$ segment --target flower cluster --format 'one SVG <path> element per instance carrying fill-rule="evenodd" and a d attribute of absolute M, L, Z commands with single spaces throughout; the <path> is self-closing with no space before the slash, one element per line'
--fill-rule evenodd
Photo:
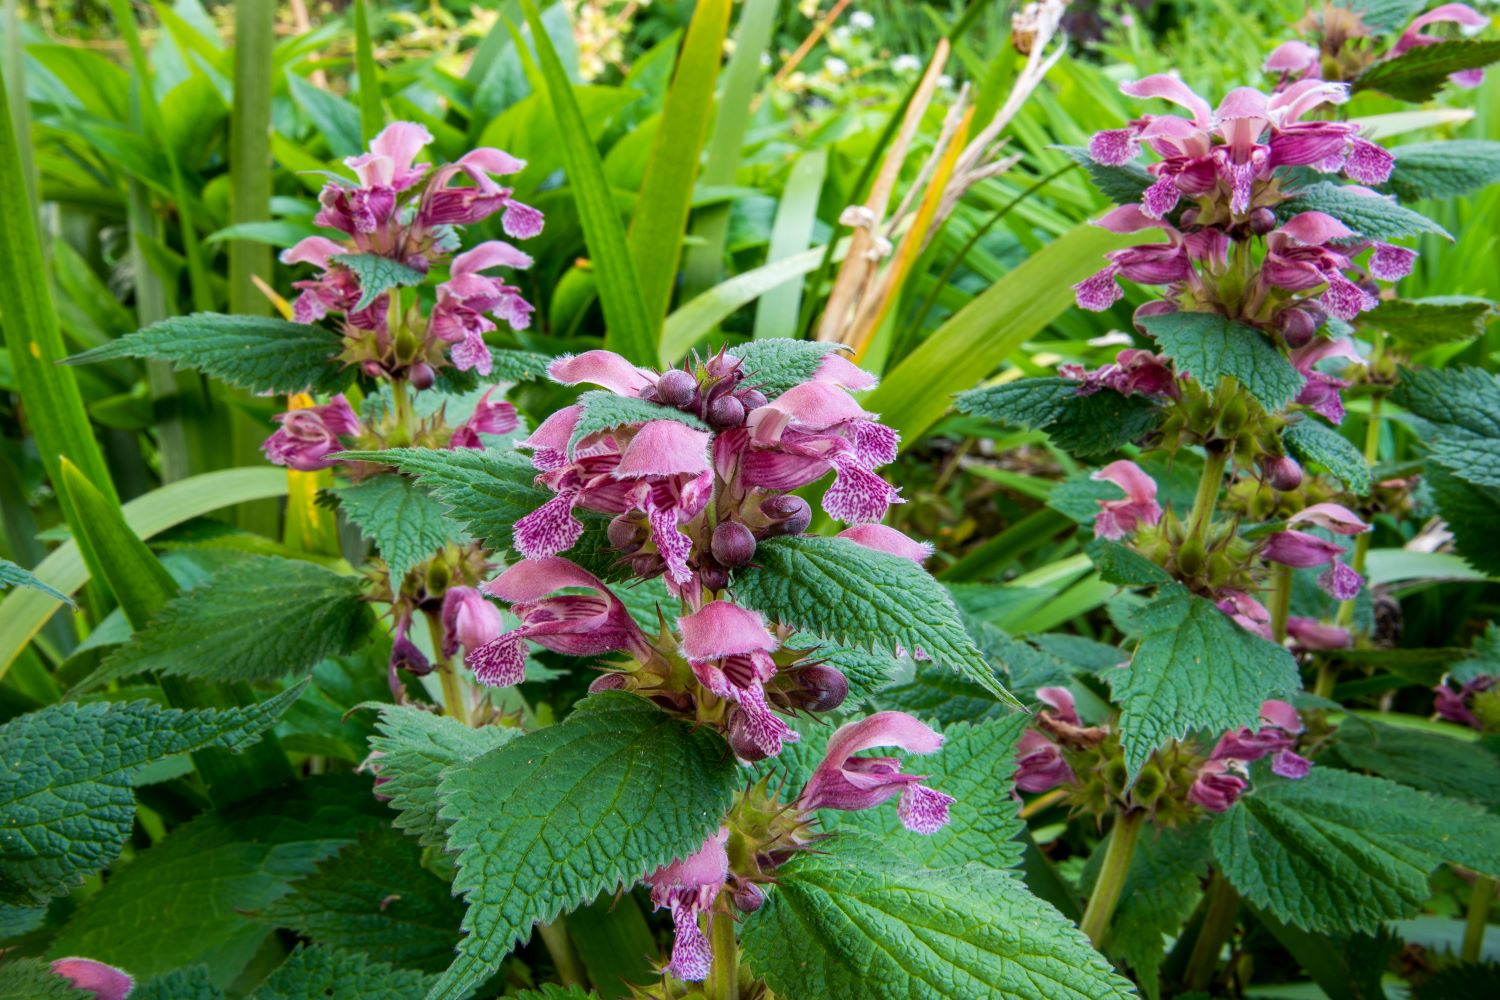
<path fill-rule="evenodd" d="M 1245 727 L 1223 735 L 1199 769 L 1188 796 L 1190 801 L 1211 812 L 1226 812 L 1249 785 L 1245 776 L 1248 764 L 1269 756 L 1273 774 L 1298 781 L 1309 773 L 1312 764 L 1293 750 L 1304 727 L 1295 709 L 1285 701 L 1267 700 L 1260 706 L 1261 726 L 1255 730 Z"/>
<path fill-rule="evenodd" d="M 1446 3 L 1414 18 L 1391 44 L 1382 51 L 1383 33 L 1365 23 L 1364 12 L 1355 6 L 1328 2 L 1319 10 L 1311 10 L 1297 27 L 1317 44 L 1296 40 L 1285 42 L 1272 51 L 1262 66 L 1266 73 L 1277 75 L 1277 90 L 1283 90 L 1302 80 L 1352 80 L 1376 62 L 1395 59 L 1412 50 L 1445 41 L 1444 36 L 1432 33 L 1432 28 L 1454 30 L 1461 35 L 1473 35 L 1489 25 L 1490 19 L 1464 3 Z M 1450 74 L 1449 79 L 1458 86 L 1472 88 L 1483 82 L 1483 69 L 1469 69 Z"/>

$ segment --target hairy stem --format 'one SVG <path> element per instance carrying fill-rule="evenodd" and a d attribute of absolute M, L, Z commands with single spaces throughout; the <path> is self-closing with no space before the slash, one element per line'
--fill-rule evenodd
<path fill-rule="evenodd" d="M 1279 565 L 1274 569 L 1271 614 L 1271 627 L 1275 641 L 1279 644 L 1284 642 L 1286 638 L 1292 592 L 1292 567 Z"/>
<path fill-rule="evenodd" d="M 1080 927 L 1096 947 L 1101 945 L 1119 901 L 1130 866 L 1145 814 L 1139 811 L 1129 812 L 1121 811 L 1116 813 L 1116 822 L 1111 832 L 1100 873 L 1089 899 Z"/>
<path fill-rule="evenodd" d="M 565 917 L 559 915 L 551 924 L 537 924 L 537 931 L 557 970 L 558 976 L 563 985 L 585 987 L 588 981 L 585 972 L 569 938 Z"/>
<path fill-rule="evenodd" d="M 713 955 L 711 970 L 706 986 L 706 994 L 709 1000 L 739 1000 L 739 968 L 735 921 L 726 913 L 712 913 L 709 918 L 711 923 L 710 938 Z"/>
<path fill-rule="evenodd" d="M 1222 948 L 1232 933 L 1239 902 L 1238 894 L 1225 878 L 1217 870 L 1211 877 L 1208 889 L 1208 907 L 1188 961 L 1184 982 L 1189 990 L 1207 991 L 1212 982 Z"/>
<path fill-rule="evenodd" d="M 469 716 L 462 686 L 458 673 L 448 657 L 442 655 L 443 639 L 443 628 L 437 614 L 425 613 L 431 639 L 441 686 L 445 714 L 465 725 L 469 725 Z"/>
<path fill-rule="evenodd" d="M 1481 954 L 1484 936 L 1488 925 L 1489 914 L 1496 896 L 1497 883 L 1495 879 L 1482 876 L 1475 883 L 1469 904 L 1465 929 L 1461 949 L 1461 960 L 1466 963 L 1478 963 Z"/>
<path fill-rule="evenodd" d="M 1222 485 L 1224 471 L 1229 459 L 1229 448 L 1227 444 L 1223 447 L 1209 446 L 1206 450 L 1205 466 L 1198 486 L 1193 505 L 1188 533 L 1189 537 L 1202 538 L 1211 523 Z"/>

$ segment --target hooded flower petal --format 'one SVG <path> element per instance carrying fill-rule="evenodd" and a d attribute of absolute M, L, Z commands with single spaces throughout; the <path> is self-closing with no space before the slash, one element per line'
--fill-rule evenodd
<path fill-rule="evenodd" d="M 1157 489 L 1155 481 L 1133 462 L 1121 459 L 1091 474 L 1091 480 L 1112 482 L 1126 492 L 1126 497 L 1121 500 L 1098 501 L 1101 510 L 1095 517 L 1094 532 L 1102 538 L 1117 539 L 1132 533 L 1141 525 L 1154 526 L 1160 519 L 1162 511 L 1156 500 Z"/>
<path fill-rule="evenodd" d="M 1311 505 L 1291 516 L 1287 523 L 1291 525 L 1308 524 L 1342 535 L 1355 535 L 1370 531 L 1370 526 L 1359 518 L 1354 512 L 1339 504 L 1326 502 Z"/>
<path fill-rule="evenodd" d="M 606 350 L 591 350 L 581 354 L 561 356 L 549 364 L 548 373 L 555 381 L 569 386 L 585 382 L 605 387 L 620 395 L 633 396 L 654 383 L 655 379 L 648 370 L 633 365 L 622 356 Z"/>
<path fill-rule="evenodd" d="M 618 466 L 612 474 L 618 479 L 682 475 L 699 475 L 711 469 L 708 455 L 711 435 L 674 420 L 654 420 L 640 426 L 623 452 Z"/>
<path fill-rule="evenodd" d="M 132 977 L 116 967 L 91 959 L 78 957 L 67 957 L 53 961 L 50 967 L 52 972 L 70 982 L 75 990 L 91 992 L 95 1000 L 124 1000 L 135 986 Z"/>
<path fill-rule="evenodd" d="M 903 774 L 895 759 L 853 757 L 859 751 L 878 746 L 896 746 L 911 753 L 932 753 L 942 746 L 943 736 L 904 712 L 882 712 L 841 727 L 829 740 L 827 752 L 797 800 L 804 814 L 825 808 L 853 811 L 869 808 L 902 794 L 904 803 L 897 813 L 908 828 L 929 835 L 947 822 L 947 807 L 954 799 L 930 789 L 908 793 L 908 787 L 919 785 L 923 776 Z"/>
<path fill-rule="evenodd" d="M 1213 121 L 1213 113 L 1207 102 L 1196 94 L 1176 76 L 1165 74 L 1157 74 L 1132 82 L 1128 81 L 1120 85 L 1120 91 L 1128 96 L 1145 99 L 1154 98 L 1164 99 L 1185 108 L 1192 113 L 1195 124 L 1206 127 Z"/>
<path fill-rule="evenodd" d="M 839 533 L 837 537 L 844 538 L 869 548 L 910 559 L 920 565 L 932 554 L 933 546 L 929 543 L 913 540 L 898 530 L 881 524 L 868 523 L 855 525 Z"/>
<path fill-rule="evenodd" d="M 779 647 L 779 643 L 767 630 L 764 615 L 723 600 L 718 600 L 707 604 L 698 611 L 677 620 L 684 656 L 691 660 L 707 660 L 758 652 L 771 652 Z"/>
<path fill-rule="evenodd" d="M 1271 535 L 1260 552 L 1261 557 L 1268 561 L 1296 568 L 1309 568 L 1327 564 L 1345 551 L 1343 547 L 1308 533 L 1295 530 L 1284 530 Z"/>

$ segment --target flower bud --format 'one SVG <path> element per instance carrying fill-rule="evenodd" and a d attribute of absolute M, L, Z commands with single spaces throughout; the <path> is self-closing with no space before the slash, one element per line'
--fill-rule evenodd
<path fill-rule="evenodd" d="M 365 360 L 361 365 L 365 375 L 371 378 L 379 378 L 384 376 L 385 372 L 381 364 L 375 360 Z"/>
<path fill-rule="evenodd" d="M 625 675 L 618 672 L 609 672 L 601 675 L 592 681 L 588 688 L 589 693 L 597 693 L 610 690 L 621 690 L 625 688 Z"/>
<path fill-rule="evenodd" d="M 765 899 L 765 893 L 757 884 L 748 882 L 739 882 L 733 892 L 732 900 L 735 907 L 745 913 L 753 913 L 757 911 L 763 906 Z"/>
<path fill-rule="evenodd" d="M 1277 316 L 1276 323 L 1287 346 L 1293 349 L 1301 348 L 1310 343 L 1316 333 L 1317 323 L 1316 319 L 1306 311 L 1298 308 L 1283 309 Z"/>
<path fill-rule="evenodd" d="M 848 692 L 848 681 L 844 674 L 836 668 L 824 665 L 811 665 L 796 671 L 795 678 L 798 687 L 789 694 L 796 706 L 810 712 L 827 712 L 838 708 L 846 699 Z"/>
<path fill-rule="evenodd" d="M 740 394 L 739 398 L 746 411 L 750 411 L 765 406 L 769 401 L 763 392 L 755 389 L 749 389 Z"/>
<path fill-rule="evenodd" d="M 431 366 L 424 362 L 418 362 L 409 369 L 408 380 L 413 387 L 418 390 L 425 390 L 431 388 L 435 380 L 435 373 Z"/>
<path fill-rule="evenodd" d="M 632 574 L 641 578 L 649 578 L 660 574 L 663 570 L 665 565 L 664 561 L 659 555 L 648 553 L 636 554 L 631 559 Z"/>
<path fill-rule="evenodd" d="M 661 402 L 674 407 L 685 407 L 691 403 L 697 391 L 697 381 L 691 374 L 680 369 L 672 369 L 663 374 L 656 382 L 656 397 Z"/>
<path fill-rule="evenodd" d="M 741 523 L 732 521 L 720 522 L 714 531 L 711 540 L 710 549 L 715 559 L 726 568 L 736 568 L 749 562 L 756 550 L 756 539 L 748 527 Z"/>
<path fill-rule="evenodd" d="M 812 516 L 810 507 L 806 501 L 799 497 L 789 494 L 770 498 L 763 502 L 760 509 L 763 514 L 777 522 L 773 530 L 777 534 L 797 535 L 805 531 L 810 524 Z"/>
<path fill-rule="evenodd" d="M 731 395 L 724 395 L 712 401 L 709 405 L 707 413 L 708 422 L 714 427 L 720 429 L 727 429 L 741 426 L 744 422 L 746 410 L 744 404 L 737 398 Z"/>
<path fill-rule="evenodd" d="M 1277 218 L 1271 209 L 1264 207 L 1253 209 L 1249 217 L 1249 227 L 1251 232 L 1258 236 L 1263 236 L 1274 230 L 1277 226 Z"/>
<path fill-rule="evenodd" d="M 728 586 L 729 579 L 728 570 L 721 566 L 715 565 L 704 565 L 699 572 L 699 579 L 703 587 L 711 591 L 719 591 Z"/>
<path fill-rule="evenodd" d="M 1261 468 L 1268 484 L 1279 493 L 1296 489 L 1301 483 L 1303 476 L 1301 467 L 1296 460 L 1286 456 L 1269 456 L 1261 459 Z"/>
<path fill-rule="evenodd" d="M 639 549 L 644 540 L 645 532 L 640 524 L 627 515 L 619 515 L 610 521 L 607 530 L 607 536 L 612 546 L 623 553 L 631 554 Z"/>
<path fill-rule="evenodd" d="M 728 719 L 727 739 L 732 750 L 739 759 L 752 763 L 765 759 L 770 755 L 761 749 L 750 730 L 744 714 L 737 709 L 731 709 Z"/>

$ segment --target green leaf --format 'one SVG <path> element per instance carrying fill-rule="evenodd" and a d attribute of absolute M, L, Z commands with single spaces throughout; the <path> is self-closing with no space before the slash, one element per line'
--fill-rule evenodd
<path fill-rule="evenodd" d="M 581 395 L 577 403 L 581 410 L 568 444 L 570 455 L 580 442 L 592 435 L 624 425 L 655 420 L 672 420 L 706 433 L 710 428 L 697 417 L 676 408 L 635 397 L 622 396 L 608 390 L 592 390 Z"/>
<path fill-rule="evenodd" d="M 349 520 L 356 524 L 367 538 L 373 540 L 381 556 L 387 562 L 392 580 L 399 581 L 414 567 L 448 544 L 466 541 L 468 536 L 447 517 L 443 505 L 412 479 L 398 475 L 379 475 L 350 486 L 332 490 Z"/>
<path fill-rule="evenodd" d="M 492 367 L 488 381 L 507 382 L 519 382 L 532 381 L 546 378 L 548 365 L 555 359 L 551 356 L 527 350 L 491 348 Z"/>
<path fill-rule="evenodd" d="M 0 996 L 22 1000 L 86 1000 L 97 995 L 92 991 L 76 990 L 70 982 L 52 971 L 49 963 L 36 958 L 19 957 L 0 962 Z"/>
<path fill-rule="evenodd" d="M 1401 299 L 1383 299 L 1375 309 L 1360 316 L 1360 325 L 1383 330 L 1404 344 L 1418 349 L 1466 341 L 1482 335 L 1496 313 L 1496 304 L 1487 299 L 1467 296 L 1438 296 L 1413 300 Z"/>
<path fill-rule="evenodd" d="M 1136 551 L 1120 543 L 1097 538 L 1085 545 L 1085 550 L 1104 581 L 1124 586 L 1156 586 L 1173 583 L 1174 578 L 1161 567 Z"/>
<path fill-rule="evenodd" d="M 492 725 L 473 729 L 454 719 L 415 707 L 379 704 L 378 735 L 370 737 L 370 748 L 380 754 L 381 794 L 387 796 L 391 807 L 400 813 L 393 826 L 417 837 L 424 847 L 445 847 L 447 825 L 439 820 L 437 790 L 443 771 L 463 765 L 501 746 L 522 734 L 519 729 Z"/>
<path fill-rule="evenodd" d="M 942 1000 L 953 997 L 1052 1000 L 1101 1000 L 1132 995 L 1129 984 L 1116 975 L 1065 917 L 1032 894 L 1012 874 L 976 865 L 943 869 L 911 869 L 871 855 L 862 837 L 825 854 L 803 853 L 781 869 L 762 909 L 745 919 L 741 939 L 745 961 L 777 995 L 791 997 L 858 997 L 864 1000 Z"/>
<path fill-rule="evenodd" d="M 200 964 L 178 969 L 164 975 L 157 976 L 137 985 L 129 995 L 129 1000 L 225 1000 L 225 994 L 213 982 L 208 967 Z"/>
<path fill-rule="evenodd" d="M 760 298 L 762 313 L 767 302 L 788 300 L 794 291 L 800 300 L 802 276 L 818 268 L 824 253 L 824 247 L 814 247 L 774 259 L 759 267 L 743 271 L 723 281 L 681 305 L 668 316 L 662 328 L 658 362 L 663 367 L 675 364 L 696 344 L 739 308 Z M 837 243 L 833 259 L 840 260 L 847 247 L 847 239 Z M 790 323 L 774 328 L 779 332 L 789 332 L 796 324 L 794 317 Z M 779 304 L 775 309 L 777 316 L 786 316 Z"/>
<path fill-rule="evenodd" d="M 1082 458 L 1109 453 L 1146 436 L 1162 421 L 1162 411 L 1157 401 L 1146 395 L 1125 396 L 1107 389 L 1090 395 L 1079 395 L 1079 381 L 1056 377 L 1041 377 L 972 390 L 958 395 L 954 406 L 960 411 L 1031 430 L 1045 430 L 1057 446 Z"/>
<path fill-rule="evenodd" d="M 1476 367 L 1462 366 L 1448 369 L 1402 369 L 1399 382 L 1392 395 L 1393 401 L 1421 418 L 1439 426 L 1440 433 L 1462 433 L 1483 438 L 1500 438 L 1500 377 Z"/>
<path fill-rule="evenodd" d="M 747 384 L 754 385 L 770 399 L 774 399 L 792 387 L 812 379 L 827 355 L 843 349 L 841 344 L 778 338 L 769 338 L 755 341 L 730 349 L 728 354 L 741 358 L 743 362 L 741 369 L 748 377 Z"/>
<path fill-rule="evenodd" d="M 1282 222 L 1302 212 L 1317 211 L 1330 215 L 1344 223 L 1357 234 L 1372 240 L 1385 240 L 1429 234 L 1452 238 L 1441 226 L 1426 217 L 1387 198 L 1361 194 L 1351 186 L 1325 181 L 1299 189 L 1290 199 L 1275 207 Z"/>
<path fill-rule="evenodd" d="M 383 829 L 367 835 L 320 864 L 315 872 L 291 884 L 290 891 L 256 914 L 258 919 L 293 931 L 319 945 L 376 956 L 397 966 L 437 973 L 447 966 L 457 943 L 464 907 L 450 895 L 448 884 L 423 866 L 420 845 L 394 830 Z"/>
<path fill-rule="evenodd" d="M 1500 142 L 1489 140 L 1447 140 L 1403 145 L 1395 149 L 1396 160 L 1391 176 L 1384 186 L 1404 201 L 1461 197 L 1471 194 L 1500 180 Z"/>
<path fill-rule="evenodd" d="M 1140 165 L 1134 162 L 1118 166 L 1101 164 L 1094 160 L 1086 147 L 1059 145 L 1050 148 L 1058 149 L 1085 169 L 1094 185 L 1108 198 L 1117 205 L 1138 204 L 1146 189 L 1156 180 Z"/>
<path fill-rule="evenodd" d="M 354 842 L 357 835 L 386 825 L 386 809 L 372 796 L 370 781 L 352 776 L 309 777 L 218 811 L 205 813 L 180 827 L 113 873 L 101 891 L 83 901 L 53 945 L 54 953 L 85 955 L 127 968 L 137 977 L 148 978 L 188 964 L 208 964 L 214 985 L 225 987 L 238 976 L 272 930 L 243 914 L 262 908 L 286 892 L 289 882 L 314 870 L 318 862 Z"/>
<path fill-rule="evenodd" d="M 1176 935 L 1192 914 L 1202 894 L 1200 881 L 1207 872 L 1209 860 L 1208 825 L 1200 823 L 1178 828 L 1148 829 L 1142 833 L 1136 847 L 1114 917 L 1106 951 L 1129 963 L 1147 996 L 1160 996 L 1158 973 L 1165 954 L 1165 940 Z"/>
<path fill-rule="evenodd" d="M 339 575 L 311 562 L 273 557 L 254 557 L 231 564 L 203 583 L 175 596 L 141 629 L 106 658 L 97 671 L 78 687 L 83 690 L 146 671 L 167 675 L 221 681 L 256 681 L 304 672 L 325 657 L 350 652 L 367 640 L 375 622 L 358 577 Z"/>
<path fill-rule="evenodd" d="M 532 32 L 540 70 L 551 107 L 569 186 L 572 190 L 596 280 L 607 331 L 606 346 L 638 364 L 652 364 L 656 359 L 657 327 L 651 320 L 626 243 L 625 233 L 598 154 L 566 74 L 532 0 L 521 0 L 523 12 Z"/>
<path fill-rule="evenodd" d="M 1440 41 L 1434 44 L 1415 47 L 1396 57 L 1374 63 L 1353 81 L 1353 92 L 1376 89 L 1397 98 L 1415 103 L 1431 100 L 1444 85 L 1451 74 L 1488 65 L 1500 59 L 1500 40 L 1479 40 L 1459 39 Z"/>
<path fill-rule="evenodd" d="M 889 681 L 891 677 L 901 670 L 906 661 L 883 649 L 871 650 L 825 641 L 813 635 L 795 632 L 783 645 L 788 648 L 808 650 L 805 658 L 837 668 L 846 678 L 849 688 L 847 698 L 851 705 L 861 703 Z M 642 625 L 652 635 L 660 627 L 653 613 L 649 625 Z"/>
<path fill-rule="evenodd" d="M 1378 34 L 1387 34 L 1402 28 L 1427 6 L 1428 0 L 1339 0 L 1337 5 L 1358 14 L 1365 27 Z"/>
<path fill-rule="evenodd" d="M 6 748 L 0 785 L 0 901 L 12 905 L 39 905 L 79 884 L 84 877 L 109 865 L 118 855 L 130 833 L 136 811 L 131 782 L 143 767 L 161 758 L 211 747 L 239 750 L 255 742 L 302 693 L 299 685 L 253 707 L 197 711 L 168 710 L 150 702 L 59 704 L 17 718 L 0 727 L 0 740 Z"/>
<path fill-rule="evenodd" d="M 566 987 L 551 983 L 543 984 L 536 990 L 523 990 L 515 994 L 515 1000 L 596 1000 L 596 994 L 585 991 L 579 987 L 575 986 Z"/>
<path fill-rule="evenodd" d="M 67 364 L 84 364 L 124 357 L 171 361 L 175 368 L 198 370 L 240 388 L 256 392 L 283 394 L 307 391 L 326 393 L 340 390 L 352 382 L 352 371 L 335 359 L 342 347 L 339 335 L 328 329 L 266 317 L 197 313 L 186 316 L 172 317 L 67 359 Z"/>
<path fill-rule="evenodd" d="M 949 594 L 928 573 L 909 559 L 873 550 L 844 539 L 800 536 L 770 539 L 758 547 L 754 564 L 738 573 L 733 586 L 737 598 L 747 606 L 766 613 L 772 620 L 838 642 L 860 648 L 904 649 L 908 654 L 919 648 L 938 663 L 955 670 L 999 698 L 1019 705 L 999 683 L 964 628 Z"/>
<path fill-rule="evenodd" d="M 364 144 L 368 144 L 382 129 L 385 123 L 378 67 L 375 62 L 373 42 L 369 22 L 369 11 L 365 0 L 355 0 L 353 7 L 353 26 L 355 38 L 355 68 L 358 76 L 359 86 L 360 125 Z"/>
<path fill-rule="evenodd" d="M 361 297 L 352 310 L 357 311 L 368 307 L 376 298 L 394 288 L 420 285 L 426 278 L 425 273 L 376 253 L 335 254 L 329 259 L 347 268 L 355 274 L 361 290 Z"/>
<path fill-rule="evenodd" d="M 1368 495 L 1371 485 L 1370 468 L 1360 450 L 1337 431 L 1311 416 L 1305 416 L 1302 420 L 1288 427 L 1283 434 L 1283 442 L 1289 452 L 1304 464 L 1315 463 L 1322 466 L 1343 483 L 1345 488 L 1356 495 Z"/>
<path fill-rule="evenodd" d="M 1474 801 L 1490 807 L 1500 806 L 1500 759 L 1483 747 L 1436 733 L 1404 726 L 1386 724 L 1350 715 L 1340 725 L 1333 748 L 1337 758 L 1349 767 L 1440 795 Z"/>
<path fill-rule="evenodd" d="M 433 999 L 458 997 L 489 976 L 514 945 L 526 939 L 536 922 L 547 922 L 609 890 L 627 888 L 658 867 L 698 849 L 719 824 L 743 778 L 732 756 L 715 733 L 669 716 L 645 700 L 619 691 L 589 696 L 561 723 L 522 737 L 444 775 L 439 790 L 443 819 L 450 822 L 449 847 L 460 852 L 454 890 L 465 893 L 469 905 L 458 957 L 429 996 Z"/>
<path fill-rule="evenodd" d="M 0 559 L 0 590 L 16 587 L 30 588 L 41 592 L 73 607 L 74 603 L 68 595 L 55 589 L 42 581 L 29 571 L 8 560 Z"/>
<path fill-rule="evenodd" d="M 1311 931 L 1372 930 L 1384 921 L 1415 914 L 1429 896 L 1428 876 L 1441 862 L 1452 862 L 1492 876 L 1500 869 L 1500 819 L 1461 802 L 1429 795 L 1386 780 L 1317 766 L 1301 781 L 1266 777 L 1232 809 L 1213 820 L 1212 840 L 1215 856 L 1225 876 L 1242 896 L 1286 922 Z"/>
<path fill-rule="evenodd" d="M 931 756 L 910 758 L 906 769 L 926 775 L 924 783 L 957 799 L 950 807 L 950 823 L 931 836 L 914 835 L 903 827 L 894 808 L 878 808 L 849 813 L 837 813 L 837 829 L 862 832 L 900 851 L 902 855 L 927 868 L 943 868 L 975 863 L 994 868 L 1010 868 L 1019 863 L 1023 847 L 1016 837 L 1024 825 L 1018 817 L 1019 801 L 1012 795 L 1017 743 L 1029 720 L 1021 713 L 973 724 L 961 723 L 945 727 L 943 748 Z"/>
<path fill-rule="evenodd" d="M 287 74 L 290 95 L 323 137 L 334 156 L 341 159 L 358 155 L 365 150 L 365 142 L 361 132 L 359 111 L 346 101 L 329 91 L 316 86 L 289 70 Z"/>
<path fill-rule="evenodd" d="M 252 994 L 250 1000 L 407 1000 L 423 995 L 435 978 L 416 971 L 396 968 L 367 954 L 324 947 L 299 947 Z"/>
<path fill-rule="evenodd" d="M 1302 387 L 1304 380 L 1281 351 L 1257 329 L 1214 313 L 1200 312 L 1177 312 L 1142 319 L 1142 324 L 1161 347 L 1164 354 L 1172 359 L 1179 374 L 1188 374 L 1206 389 L 1213 389 L 1221 377 L 1228 376 L 1236 380 L 1268 411 L 1279 410 L 1292 400 Z"/>
<path fill-rule="evenodd" d="M 1212 740 L 1224 731 L 1241 726 L 1257 727 L 1262 700 L 1296 691 L 1300 685 L 1297 663 L 1287 651 L 1241 628 L 1211 602 L 1177 585 L 1162 588 L 1155 600 L 1135 613 L 1135 621 L 1143 635 L 1128 669 L 1107 674 L 1115 701 L 1121 707 L 1120 728 L 1127 766 L 1134 776 L 1154 751 L 1169 740 L 1185 738 L 1192 730 L 1204 731 Z"/>

